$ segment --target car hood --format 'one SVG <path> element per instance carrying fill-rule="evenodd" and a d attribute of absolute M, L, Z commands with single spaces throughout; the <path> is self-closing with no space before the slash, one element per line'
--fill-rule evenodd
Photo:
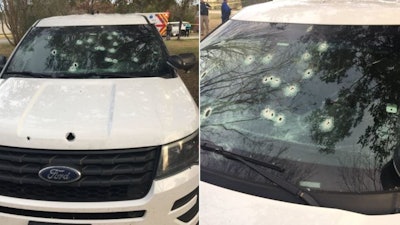
<path fill-rule="evenodd" d="M 191 134 L 198 128 L 198 108 L 181 79 L 177 77 L 172 79 L 154 78 L 110 79 L 51 79 L 11 78 L 0 81 L 0 145 L 20 147 L 56 149 L 106 149 L 129 148 L 160 145 L 172 142 Z"/>
<path fill-rule="evenodd" d="M 202 224 L 206 225 L 217 224 L 224 224 L 239 225 L 243 224 L 254 225 L 262 224 L 301 225 L 319 224 L 334 225 L 348 225 L 346 224 L 362 225 L 390 224 L 400 219 L 400 214 L 376 215 L 366 215 L 339 209 L 318 207 L 284 202 L 255 196 L 234 191 L 217 186 L 204 182 L 200 182 L 200 195 L 202 198 L 200 202 L 201 220 Z"/>

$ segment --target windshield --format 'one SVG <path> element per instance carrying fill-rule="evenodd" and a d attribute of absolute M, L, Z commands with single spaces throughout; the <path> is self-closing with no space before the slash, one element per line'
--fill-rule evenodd
<path fill-rule="evenodd" d="M 34 27 L 23 40 L 12 58 L 10 63 L 5 72 L 6 77 L 21 75 L 37 75 L 48 78 L 70 77 L 77 78 L 99 77 L 106 75 L 105 77 L 132 77 L 163 76 L 171 76 L 171 69 L 166 65 L 167 53 L 163 43 L 155 29 L 150 25 L 117 25 L 113 26 L 94 26 L 64 27 Z"/>
<path fill-rule="evenodd" d="M 200 85 L 201 107 L 201 140 L 210 142 L 229 151 L 277 164 L 285 167 L 284 178 L 301 187 L 323 191 L 356 192 L 371 192 L 395 189 L 399 185 L 397 176 L 392 177 L 394 169 L 392 158 L 399 148 L 400 126 L 399 122 L 400 90 L 400 26 L 347 26 L 267 23 L 239 21 L 232 20 L 225 24 L 201 43 L 201 78 Z M 256 175 L 241 165 L 211 152 L 202 151 L 201 156 L 202 167 L 254 182 L 265 182 L 263 178 Z"/>

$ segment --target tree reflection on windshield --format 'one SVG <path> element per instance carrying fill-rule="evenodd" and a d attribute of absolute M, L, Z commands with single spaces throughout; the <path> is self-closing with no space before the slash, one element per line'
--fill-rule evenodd
<path fill-rule="evenodd" d="M 93 26 L 71 27 L 37 27 L 33 28 L 18 48 L 13 60 L 7 70 L 7 72 L 15 72 L 26 71 L 51 75 L 55 77 L 67 74 L 99 74 L 103 73 L 108 74 L 134 74 L 134 76 L 141 72 L 143 76 L 163 76 L 171 72 L 166 63 L 167 54 L 156 32 L 148 25 L 138 25 L 124 26 Z"/>
<path fill-rule="evenodd" d="M 275 24 L 232 21 L 225 26 L 230 29 L 221 29 L 202 43 L 201 56 L 201 123 L 202 137 L 221 143 L 226 142 L 216 134 L 233 131 L 241 136 L 255 141 L 245 144 L 236 136 L 226 135 L 231 149 L 257 145 L 266 142 L 284 142 L 287 150 L 278 158 L 282 158 L 324 166 L 312 179 L 321 179 L 322 184 L 327 172 L 333 181 L 325 181 L 331 190 L 362 191 L 380 190 L 380 171 L 383 165 L 388 162 L 398 147 L 400 91 L 399 70 L 400 39 L 397 26 L 338 26 Z M 246 151 L 269 155 L 265 147 L 258 150 L 247 149 Z"/>

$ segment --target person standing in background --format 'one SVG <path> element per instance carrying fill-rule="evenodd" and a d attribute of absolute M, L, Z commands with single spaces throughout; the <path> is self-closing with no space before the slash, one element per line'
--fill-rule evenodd
<path fill-rule="evenodd" d="M 205 0 L 201 0 L 200 5 L 200 15 L 201 31 L 201 35 L 208 34 L 209 30 L 209 17 L 208 19 L 209 9 L 212 7 L 206 2 L 203 1 Z"/>
<path fill-rule="evenodd" d="M 229 20 L 230 15 L 231 13 L 231 9 L 228 4 L 227 1 L 228 0 L 223 0 L 221 7 L 221 15 L 222 23 L 224 23 Z"/>

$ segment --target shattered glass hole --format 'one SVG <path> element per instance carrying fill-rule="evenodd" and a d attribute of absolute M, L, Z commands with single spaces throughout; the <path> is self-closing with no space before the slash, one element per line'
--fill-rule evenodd
<path fill-rule="evenodd" d="M 270 86 L 275 88 L 280 86 L 281 82 L 281 79 L 279 77 L 271 76 L 266 76 L 262 79 L 262 83 L 265 84 L 270 85 Z"/>
<path fill-rule="evenodd" d="M 311 59 L 311 55 L 307 50 L 301 57 L 301 58 L 303 61 L 307 61 Z"/>
<path fill-rule="evenodd" d="M 397 113 L 398 109 L 397 105 L 395 104 L 387 104 L 386 107 L 386 111 L 387 113 L 391 113 L 393 114 Z"/>
<path fill-rule="evenodd" d="M 206 117 L 206 118 L 210 116 L 212 111 L 212 109 L 210 108 L 206 108 L 204 112 L 204 117 Z"/>
<path fill-rule="evenodd" d="M 244 60 L 245 65 L 249 65 L 253 63 L 255 58 L 254 57 L 253 55 L 250 55 L 246 57 L 245 62 Z"/>
<path fill-rule="evenodd" d="M 327 118 L 323 121 L 320 123 L 319 127 L 322 132 L 328 132 L 333 130 L 334 126 L 334 119 L 333 117 L 329 117 Z"/>
<path fill-rule="evenodd" d="M 275 121 L 275 125 L 282 125 L 285 121 L 285 116 L 282 114 L 280 114 L 276 116 Z"/>
<path fill-rule="evenodd" d="M 319 52 L 323 52 L 327 51 L 327 50 L 329 47 L 328 43 L 326 41 L 324 42 L 320 44 L 319 43 L 318 50 Z"/>
<path fill-rule="evenodd" d="M 74 62 L 69 68 L 69 72 L 75 72 L 77 69 L 79 65 L 77 62 Z"/>
<path fill-rule="evenodd" d="M 272 120 L 274 119 L 275 115 L 276 114 L 274 110 L 269 108 L 268 106 L 267 108 L 265 108 L 262 112 L 262 116 L 267 119 Z"/>
<path fill-rule="evenodd" d="M 308 69 L 304 72 L 303 77 L 303 79 L 308 79 L 312 77 L 314 73 L 312 69 Z"/>
<path fill-rule="evenodd" d="M 269 55 L 264 56 L 262 60 L 263 65 L 264 64 L 268 64 L 272 61 L 273 57 L 273 55 L 271 54 L 267 54 Z"/>
<path fill-rule="evenodd" d="M 297 95 L 298 91 L 299 93 L 299 88 L 295 83 L 294 85 L 290 85 L 284 88 L 284 95 L 288 97 L 292 97 L 296 95 Z"/>

